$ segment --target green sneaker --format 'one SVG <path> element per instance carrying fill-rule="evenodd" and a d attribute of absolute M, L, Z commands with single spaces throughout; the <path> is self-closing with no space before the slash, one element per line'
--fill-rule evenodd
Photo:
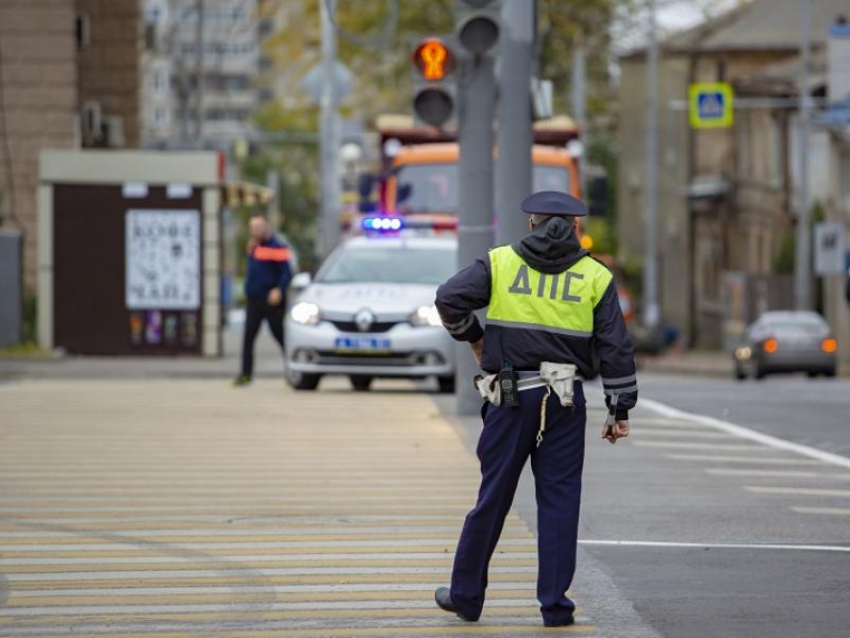
<path fill-rule="evenodd" d="M 250 377 L 246 375 L 239 375 L 232 383 L 233 387 L 241 387 L 249 385 L 252 381 Z"/>

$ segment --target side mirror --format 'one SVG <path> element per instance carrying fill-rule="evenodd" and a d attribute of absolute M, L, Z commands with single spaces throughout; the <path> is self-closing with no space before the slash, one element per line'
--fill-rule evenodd
<path fill-rule="evenodd" d="M 374 175 L 366 173 L 359 176 L 358 181 L 358 192 L 361 199 L 370 199 L 373 191 L 375 179 Z"/>
<path fill-rule="evenodd" d="M 309 272 L 300 272 L 293 277 L 290 284 L 291 289 L 296 292 L 300 292 L 307 288 L 312 282 L 312 278 Z"/>
<path fill-rule="evenodd" d="M 403 184 L 399 186 L 397 192 L 397 199 L 396 203 L 400 204 L 409 199 L 412 193 L 413 188 L 411 184 Z"/>

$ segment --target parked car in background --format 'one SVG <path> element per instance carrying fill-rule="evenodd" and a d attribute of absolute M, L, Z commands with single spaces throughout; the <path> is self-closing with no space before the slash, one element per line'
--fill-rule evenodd
<path fill-rule="evenodd" d="M 736 379 L 742 380 L 750 377 L 761 379 L 771 373 L 804 372 L 811 377 L 822 375 L 831 377 L 836 375 L 838 344 L 829 325 L 818 313 L 807 311 L 771 311 L 765 313 L 755 322 L 748 327 L 744 343 L 733 352 Z"/>

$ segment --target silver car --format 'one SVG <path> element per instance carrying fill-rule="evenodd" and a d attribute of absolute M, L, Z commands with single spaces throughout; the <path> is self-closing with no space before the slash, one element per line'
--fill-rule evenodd
<path fill-rule="evenodd" d="M 827 322 L 815 312 L 803 311 L 773 311 L 765 313 L 754 323 L 749 326 L 744 344 L 737 348 L 734 353 L 735 377 L 742 380 L 750 376 L 760 379 L 771 373 L 784 372 L 805 372 L 812 377 L 819 375 L 835 376 L 837 361 L 836 355 L 838 344 Z"/>
<path fill-rule="evenodd" d="M 368 390 L 374 377 L 437 378 L 441 392 L 453 391 L 455 366 L 454 343 L 442 325 L 434 304 L 436 288 L 456 271 L 457 239 L 446 237 L 408 237 L 397 234 L 393 236 L 357 237 L 350 239 L 332 253 L 311 282 L 306 274 L 298 275 L 293 287 L 301 289 L 287 315 L 285 329 L 288 383 L 297 390 L 314 390 L 325 374 L 348 375 L 355 390 Z"/>

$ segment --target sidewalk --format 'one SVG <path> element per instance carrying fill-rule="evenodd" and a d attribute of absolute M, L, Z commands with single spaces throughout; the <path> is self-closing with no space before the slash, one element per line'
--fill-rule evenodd
<path fill-rule="evenodd" d="M 262 380 L 247 388 L 231 389 L 214 380 L 65 380 L 11 382 L 0 386 L 0 456 L 0 565 L 6 582 L 1 582 L 0 632 L 3 636 L 108 635 L 113 638 L 147 635 L 188 636 L 367 636 L 552 635 L 541 623 L 535 595 L 537 556 L 534 534 L 514 510 L 510 515 L 492 565 L 487 606 L 480 623 L 466 624 L 434 607 L 433 588 L 448 582 L 454 549 L 464 515 L 474 502 L 479 477 L 476 459 L 427 395 L 410 393 L 409 384 L 383 382 L 381 392 L 351 393 L 343 381 L 327 380 L 319 393 L 291 393 L 276 382 Z M 592 630 L 578 591 L 578 624 L 565 632 L 587 636 Z"/>
<path fill-rule="evenodd" d="M 240 367 L 242 324 L 229 327 L 223 334 L 223 356 L 216 358 L 147 356 L 143 357 L 62 355 L 53 357 L 0 357 L 0 382 L 19 379 L 114 379 L 118 378 L 149 379 L 201 379 L 205 378 L 230 379 L 237 377 Z M 284 366 L 280 349 L 264 325 L 257 339 L 255 346 L 255 378 L 282 378 Z"/>
<path fill-rule="evenodd" d="M 675 374 L 713 376 L 731 379 L 733 374 L 733 364 L 731 355 L 725 352 L 710 351 L 680 351 L 676 352 L 670 352 L 657 356 L 642 355 L 638 357 L 638 365 L 639 371 L 667 374 Z"/>

